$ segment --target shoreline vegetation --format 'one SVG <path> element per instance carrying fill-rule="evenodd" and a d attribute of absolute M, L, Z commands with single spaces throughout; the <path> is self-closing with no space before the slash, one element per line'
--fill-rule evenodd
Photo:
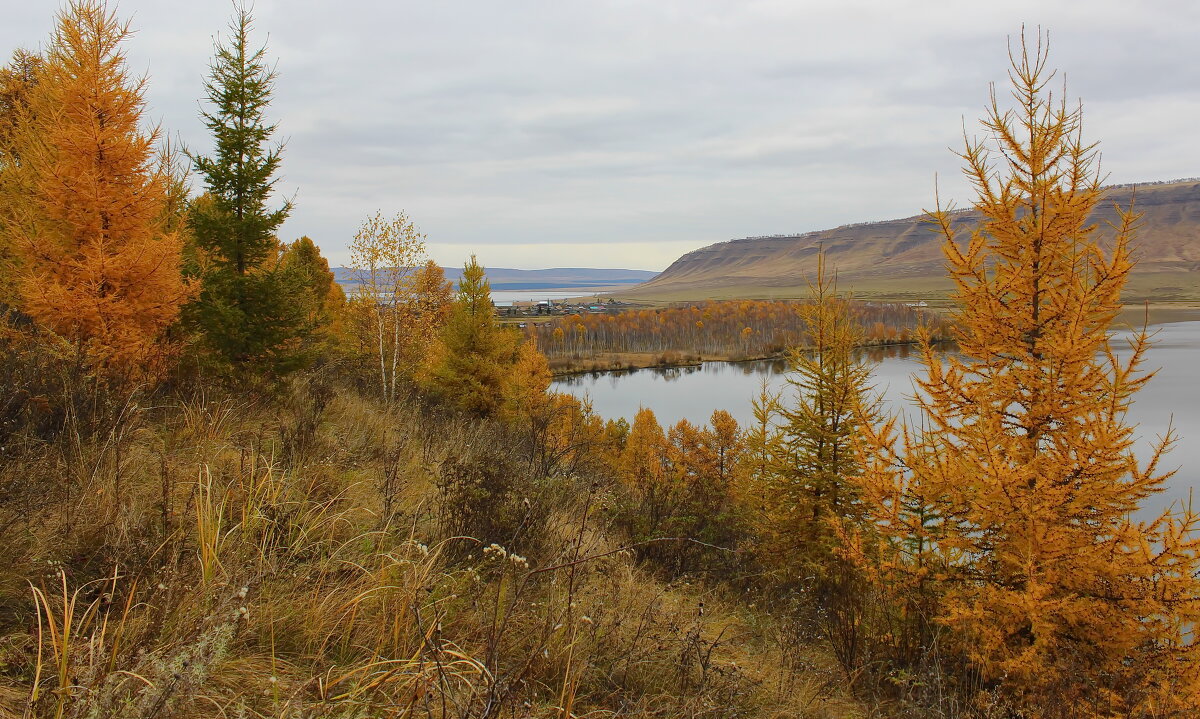
<path fill-rule="evenodd" d="M 746 355 L 727 353 L 706 354 L 692 353 L 670 350 L 660 353 L 602 353 L 591 357 L 569 358 L 556 358 L 548 362 L 552 376 L 559 377 L 583 374 L 631 371 L 642 369 L 662 369 L 699 366 L 708 362 L 736 363 L 775 360 L 786 360 L 793 352 L 812 353 L 817 349 L 811 345 L 792 348 L 766 355 Z M 901 340 L 880 340 L 856 345 L 855 350 L 867 354 L 875 350 L 883 350 L 918 347 L 922 341 L 916 338 Z M 948 337 L 937 337 L 932 340 L 934 346 L 942 346 L 953 343 L 953 339 Z"/>
<path fill-rule="evenodd" d="M 679 304 L 666 307 L 580 313 L 554 317 L 544 322 L 526 324 L 525 337 L 537 343 L 554 374 L 692 365 L 705 361 L 740 361 L 784 357 L 795 348 L 810 348 L 816 345 L 807 316 L 812 300 L 737 300 Z M 916 343 L 923 328 L 935 341 L 949 337 L 952 329 L 944 317 L 922 306 L 895 302 L 869 302 L 837 299 L 864 329 L 858 344 L 865 348 Z"/>

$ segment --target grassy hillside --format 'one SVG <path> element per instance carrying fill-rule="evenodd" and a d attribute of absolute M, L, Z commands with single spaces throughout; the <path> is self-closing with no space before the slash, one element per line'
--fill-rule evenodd
<path fill-rule="evenodd" d="M 718 243 L 687 253 L 651 281 L 619 294 L 623 297 L 668 301 L 710 298 L 784 298 L 805 296 L 806 278 L 813 273 L 818 249 L 824 246 L 830 265 L 837 268 L 840 284 L 862 298 L 935 301 L 945 297 L 952 286 L 946 276 L 940 238 L 920 215 L 897 220 L 852 225 L 794 236 L 749 238 Z M 1135 245 L 1139 263 L 1124 293 L 1129 301 L 1200 301 L 1200 181 L 1109 187 L 1105 200 L 1092 217 L 1102 236 L 1111 232 L 1106 224 L 1115 220 L 1114 203 L 1124 207 L 1132 202 L 1142 215 Z M 966 210 L 955 217 L 954 228 L 965 233 L 978 222 L 978 214 Z"/>
<path fill-rule="evenodd" d="M 94 408 L 52 431 L 29 413 L 4 417 L 0 467 L 0 544 L 6 548 L 0 575 L 0 717 L 542 717 L 615 715 L 631 717 L 838 717 L 866 715 L 820 641 L 798 638 L 796 627 L 769 614 L 734 585 L 660 576 L 635 558 L 612 527 L 612 510 L 623 498 L 602 464 L 589 460 L 555 467 L 523 428 L 458 415 L 413 395 L 389 410 L 357 392 L 334 366 L 296 378 L 273 396 L 197 388 L 145 397 L 92 395 Z"/>

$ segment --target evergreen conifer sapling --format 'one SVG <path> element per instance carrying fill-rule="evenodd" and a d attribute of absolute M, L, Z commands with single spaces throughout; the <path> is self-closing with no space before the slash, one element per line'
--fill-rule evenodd
<path fill-rule="evenodd" d="M 308 361 L 302 347 L 307 325 L 302 285 L 284 273 L 281 261 L 284 249 L 275 233 L 291 211 L 290 200 L 273 210 L 267 207 L 278 179 L 282 147 L 268 145 L 277 125 L 266 123 L 265 114 L 273 89 L 276 72 L 265 64 L 265 47 L 253 51 L 250 46 L 251 15 L 243 6 L 237 8 L 228 41 L 217 45 L 205 91 L 212 109 L 203 111 L 202 118 L 214 137 L 213 155 L 190 154 L 197 172 L 203 179 L 206 193 L 191 204 L 189 222 L 197 251 L 205 258 L 200 297 L 185 312 L 190 324 L 201 331 L 218 368 L 229 373 L 234 367 L 253 368 L 265 375 L 279 375 L 296 369 Z"/>

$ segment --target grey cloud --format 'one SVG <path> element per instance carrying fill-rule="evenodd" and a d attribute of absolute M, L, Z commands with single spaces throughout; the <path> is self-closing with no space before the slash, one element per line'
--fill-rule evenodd
<path fill-rule="evenodd" d="M 358 0 L 256 0 L 257 36 L 278 61 L 279 79 L 270 114 L 286 144 L 280 191 L 298 200 L 283 236 L 312 235 L 337 262 L 344 257 L 346 242 L 367 212 L 405 209 L 427 232 L 436 259 L 456 265 L 472 247 L 485 248 L 489 265 L 578 265 L 582 257 L 642 268 L 648 257 L 662 267 L 682 250 L 741 235 L 819 229 L 850 222 L 913 214 L 931 203 L 935 173 L 946 197 L 968 198 L 951 148 L 960 146 L 963 124 L 973 134 L 991 82 L 1005 81 L 1007 37 L 1040 24 L 1052 30 L 1052 64 L 1066 73 L 1070 97 L 1083 97 L 1088 135 L 1100 140 L 1114 182 L 1194 175 L 1200 144 L 1192 138 L 1200 108 L 1200 68 L 1191 62 L 1200 6 L 1190 2 L 1129 3 L 1123 0 L 1013 0 L 1002 5 L 894 0 L 829 2 L 688 0 L 563 2 L 556 0 L 397 2 Z M 202 153 L 210 142 L 195 114 L 214 36 L 225 32 L 232 5 L 122 0 L 117 7 L 138 32 L 127 45 L 131 67 L 149 73 L 149 117 Z M 0 38 L 9 47 L 42 45 L 53 22 L 48 6 L 30 3 L 8 10 Z"/>

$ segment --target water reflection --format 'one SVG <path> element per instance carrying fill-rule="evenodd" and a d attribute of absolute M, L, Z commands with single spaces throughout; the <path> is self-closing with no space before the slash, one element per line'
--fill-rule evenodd
<path fill-rule="evenodd" d="M 642 406 L 653 409 L 661 422 L 671 424 L 684 418 L 697 423 L 706 422 L 715 409 L 725 409 L 741 422 L 748 422 L 752 416 L 751 400 L 758 395 L 765 379 L 770 390 L 787 392 L 790 388 L 785 378 L 790 364 L 783 358 L 738 362 L 705 362 L 701 364 L 666 368 L 649 368 L 575 374 L 557 378 L 554 382 L 554 389 L 590 399 L 598 413 L 608 418 L 623 417 L 631 419 Z M 873 381 L 877 392 L 901 401 L 910 393 L 910 376 L 919 366 L 920 351 L 915 345 L 891 345 L 864 349 L 861 354 L 873 363 Z M 939 352 L 954 350 L 952 343 L 938 347 Z"/>
<path fill-rule="evenodd" d="M 907 359 L 912 351 L 915 349 L 915 345 L 909 344 L 901 344 L 899 345 L 890 345 L 867 348 L 863 353 L 870 360 L 874 362 L 879 362 L 885 359 L 890 359 L 894 358 Z M 948 349 L 950 345 L 947 345 L 939 349 Z"/>
<path fill-rule="evenodd" d="M 558 391 L 566 391 L 572 394 L 581 394 L 568 388 L 586 388 L 605 383 L 614 388 L 618 387 L 626 377 L 639 374 L 650 375 L 656 380 L 670 382 L 697 374 L 720 376 L 738 372 L 745 376 L 784 374 L 788 369 L 788 360 L 784 358 L 730 362 L 705 362 L 697 364 L 668 367 L 641 368 L 585 372 L 562 376 L 553 381 Z M 919 356 L 920 350 L 915 344 L 893 344 L 862 349 L 858 354 L 873 363 L 879 363 L 887 359 L 905 360 Z M 943 343 L 937 347 L 939 352 L 952 351 L 955 346 L 951 343 Z"/>

